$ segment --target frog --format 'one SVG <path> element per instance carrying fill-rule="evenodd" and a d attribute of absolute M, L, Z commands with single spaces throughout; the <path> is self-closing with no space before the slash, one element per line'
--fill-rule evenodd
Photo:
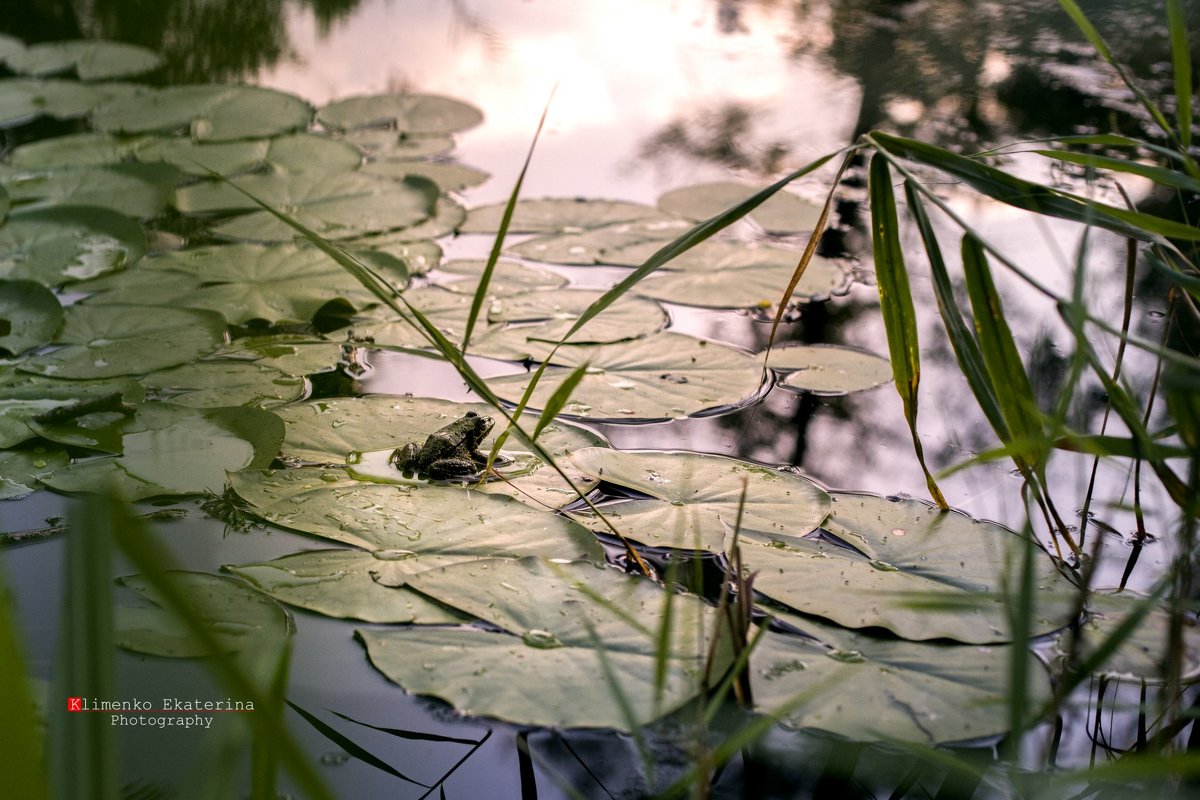
<path fill-rule="evenodd" d="M 394 464 L 406 478 L 414 475 L 436 480 L 443 480 L 464 477 L 478 473 L 487 464 L 487 456 L 479 451 L 478 447 L 494 427 L 494 420 L 490 417 L 480 415 L 472 411 L 430 434 L 421 446 L 411 442 L 393 451 L 389 458 L 389 463 Z"/>

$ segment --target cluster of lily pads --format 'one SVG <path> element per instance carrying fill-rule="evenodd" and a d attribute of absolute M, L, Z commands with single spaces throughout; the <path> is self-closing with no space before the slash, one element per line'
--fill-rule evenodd
<path fill-rule="evenodd" d="M 288 617 L 276 603 L 370 624 L 357 632 L 373 664 L 408 691 L 442 698 L 463 712 L 537 725 L 629 729 L 681 707 L 732 664 L 727 632 L 709 602 L 610 567 L 595 532 L 612 526 L 637 546 L 723 555 L 737 538 L 758 599 L 776 621 L 750 656 L 749 673 L 758 710 L 850 737 L 959 742 L 1001 732 L 1007 673 L 1006 580 L 1030 543 L 1002 527 L 906 501 L 829 491 L 794 473 L 704 454 L 619 452 L 571 419 L 658 420 L 735 406 L 755 396 L 770 369 L 796 390 L 837 393 L 873 387 L 891 378 L 888 363 L 874 355 L 832 346 L 784 348 L 763 356 L 673 333 L 663 303 L 752 308 L 777 302 L 800 254 L 777 243 L 711 239 L 674 260 L 559 346 L 529 408 L 544 408 L 561 372 L 588 365 L 563 414 L 537 438 L 560 472 L 519 436 L 506 444 L 502 480 L 449 484 L 403 477 L 389 455 L 483 406 L 404 396 L 310 398 L 311 375 L 360 364 L 371 348 L 427 348 L 424 336 L 249 195 L 364 258 L 452 341 L 462 341 L 482 262 L 442 260 L 441 235 L 495 232 L 502 212 L 496 205 L 466 211 L 457 194 L 488 176 L 450 159 L 454 134 L 482 121 L 478 109 L 450 97 L 405 93 L 343 99 L 319 109 L 281 91 L 230 85 L 156 87 L 113 80 L 155 69 L 157 56 L 126 45 L 89 41 L 30 46 L 0 36 L 0 62 L 23 77 L 0 78 L 0 127 L 14 130 L 41 116 L 64 120 L 64 135 L 22 143 L 5 154 L 0 177 L 0 498 L 12 499 L 44 487 L 62 492 L 114 491 L 131 500 L 225 492 L 257 519 L 322 540 L 324 546 L 263 563 L 229 565 L 228 576 L 189 574 L 183 578 L 232 650 L 269 629 L 288 634 Z M 753 188 L 723 182 L 669 192 L 654 207 L 625 202 L 548 199 L 519 202 L 509 232 L 525 235 L 492 276 L 485 317 L 466 349 L 510 364 L 488 383 L 500 398 L 518 400 L 532 378 L 523 363 L 545 358 L 599 294 L 571 288 L 559 272 L 529 264 L 635 266 L 692 225 L 750 194 Z M 197 654 L 152 604 L 122 612 L 122 644 L 165 657 Z M 1050 634 L 1071 620 L 1074 587 L 1039 550 L 1037 634 Z M 795 235 L 812 227 L 816 210 L 795 195 L 780 194 L 756 210 L 751 221 L 765 234 Z M 849 273 L 834 261 L 815 260 L 797 289 L 798 299 L 824 297 L 846 288 Z M 623 497 L 596 514 L 571 504 L 595 488 Z M 1030 676 L 1033 696 L 1048 696 L 1048 676 Z M 154 603 L 153 593 L 133 576 L 124 583 Z"/>

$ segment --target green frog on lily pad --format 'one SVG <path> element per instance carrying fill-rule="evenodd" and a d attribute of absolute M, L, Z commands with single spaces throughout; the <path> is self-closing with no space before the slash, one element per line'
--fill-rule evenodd
<path fill-rule="evenodd" d="M 478 451 L 479 446 L 494 427 L 494 419 L 471 411 L 429 435 L 421 446 L 411 442 L 393 451 L 388 460 L 406 477 L 415 476 L 438 480 L 461 478 L 478 474 L 487 463 L 487 455 Z"/>

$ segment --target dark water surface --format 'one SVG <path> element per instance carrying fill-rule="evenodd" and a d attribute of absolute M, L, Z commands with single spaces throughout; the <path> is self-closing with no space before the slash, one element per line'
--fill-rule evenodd
<path fill-rule="evenodd" d="M 0 29 L 31 42 L 84 37 L 120 38 L 165 52 L 170 82 L 243 80 L 290 91 L 318 105 L 339 97 L 400 89 L 451 95 L 481 107 L 486 122 L 458 136 L 457 160 L 492 173 L 491 181 L 461 194 L 467 207 L 506 200 L 551 89 L 558 85 L 522 196 L 574 196 L 647 202 L 678 186 L 733 177 L 762 184 L 879 126 L 972 151 L 1012 139 L 1140 124 L 1107 74 L 1094 70 L 1068 21 L 1054 2 L 872 1 L 542 0 L 297 0 L 290 2 L 103 0 L 73 4 L 0 2 Z M 630 744 L 622 737 L 534 732 L 525 740 L 532 757 L 520 756 L 518 728 L 456 719 L 436 703 L 409 697 L 375 671 L 351 638 L 354 624 L 298 612 L 290 698 L 424 784 L 436 780 L 470 750 L 466 745 L 407 741 L 339 721 L 329 710 L 375 725 L 467 738 L 493 735 L 445 784 L 447 798 L 487 798 L 571 796 L 552 777 L 557 774 L 586 797 L 637 796 L 644 791 Z M 687 449 L 796 466 L 828 487 L 925 497 L 898 397 L 887 386 L 844 397 L 822 397 L 774 388 L 758 404 L 729 413 L 656 424 L 594 426 L 618 448 Z M 828 253 L 860 260 L 860 279 L 843 295 L 805 305 L 781 330 L 784 340 L 852 345 L 886 355 L 862 212 L 864 173 L 847 181 Z M 924 349 L 921 428 L 932 467 L 945 468 L 993 445 L 993 435 L 979 415 L 936 324 L 932 295 L 917 281 Z M 987 206 L 947 184 L 944 195 L 990 240 L 1059 291 L 1068 292 L 1078 228 Z M 52 539 L 7 549 L 5 561 L 28 635 L 34 673 L 48 678 L 53 660 L 61 540 Z M 311 540 L 285 532 L 231 534 L 187 503 L 191 516 L 157 527 L 188 568 L 214 570 L 222 564 L 269 559 L 311 546 Z M 1005 281 L 1009 321 L 1047 398 L 1063 379 L 1070 342 L 1051 305 L 1015 281 Z M 1090 4 L 1115 50 L 1152 78 L 1166 55 L 1159 2 L 1129 0 Z M 942 484 L 951 505 L 977 517 L 1023 526 L 1019 479 L 1001 462 L 956 473 Z M 133 733 L 122 743 L 130 774 L 145 782 L 187 786 L 189 766 L 210 737 L 195 733 Z M 325 774 L 344 797 L 421 797 L 424 791 L 358 761 L 334 758 L 335 746 L 297 718 L 296 732 L 315 755 L 328 755 Z M 1093 510 L 1111 537 L 1098 585 L 1115 585 L 1130 553 L 1123 540 L 1133 529 L 1129 477 L 1122 468 L 1102 466 Z M 377 353 L 365 390 L 466 398 L 454 375 L 413 357 Z M 758 352 L 767 342 L 770 321 L 750 313 L 672 307 L 671 328 Z M 206 679 L 196 665 L 120 655 L 121 690 L 154 696 L 200 693 Z M 1119 323 L 1124 246 L 1113 237 L 1094 236 L 1093 313 Z M 1081 505 L 1092 462 L 1064 455 L 1056 460 L 1049 484 L 1065 509 Z M 40 527 L 63 503 L 44 493 L 1 509 L 6 531 Z M 1153 285 L 1139 286 L 1132 329 L 1144 338 L 1158 340 L 1164 300 Z M 1129 586 L 1148 587 L 1173 554 L 1168 540 L 1145 551 Z M 1173 528 L 1173 506 L 1151 488 L 1143 498 L 1151 532 Z M 750 793 L 736 764 L 717 788 L 718 796 L 792 796 L 783 788 Z M 484 257 L 491 241 L 466 235 L 442 242 L 448 257 Z M 1014 161 L 1015 168 L 1037 181 L 1074 180 L 1038 162 Z M 605 285 L 624 271 L 564 270 L 579 286 Z M 810 199 L 822 200 L 832 175 L 824 170 L 792 188 Z M 667 735 L 657 751 L 668 779 L 684 758 Z M 1152 367 L 1133 355 L 1125 370 L 1132 384 L 1147 384 Z M 1075 410 L 1080 419 L 1098 419 L 1104 404 L 1098 394 Z M 1135 182 L 1129 187 L 1140 203 L 1156 201 Z M 587 770 L 605 776 L 606 795 Z M 1079 190 L 1113 194 L 1110 186 Z"/>

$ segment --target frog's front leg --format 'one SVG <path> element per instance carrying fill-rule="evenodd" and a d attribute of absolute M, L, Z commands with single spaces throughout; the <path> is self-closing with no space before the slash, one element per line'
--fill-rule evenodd
<path fill-rule="evenodd" d="M 432 461 L 424 472 L 428 477 L 437 480 L 442 480 L 472 475 L 480 471 L 481 465 L 468 458 L 456 457 L 451 457 Z"/>
<path fill-rule="evenodd" d="M 417 473 L 418 469 L 417 465 L 420 448 L 414 443 L 408 443 L 402 447 L 395 449 L 389 457 L 388 461 L 396 466 L 406 477 Z"/>

